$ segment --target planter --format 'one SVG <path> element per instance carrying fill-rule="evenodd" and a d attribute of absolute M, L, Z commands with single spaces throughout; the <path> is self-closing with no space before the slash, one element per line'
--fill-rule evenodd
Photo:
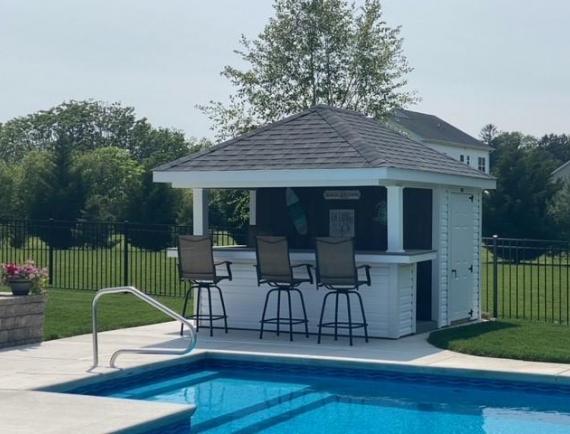
<path fill-rule="evenodd" d="M 14 296 L 25 296 L 29 294 L 33 284 L 30 280 L 12 280 L 7 282 Z"/>
<path fill-rule="evenodd" d="M 44 315 L 47 298 L 45 295 L 36 295 L 32 294 L 25 297 L 15 296 L 7 292 L 4 293 L 0 292 L 0 349 L 16 346 L 41 342 L 43 338 Z"/>

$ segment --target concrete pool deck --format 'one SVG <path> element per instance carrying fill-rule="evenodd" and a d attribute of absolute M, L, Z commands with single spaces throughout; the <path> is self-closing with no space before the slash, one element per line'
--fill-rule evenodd
<path fill-rule="evenodd" d="M 0 431 L 4 433 L 19 432 L 75 432 L 92 433 L 116 431 L 158 420 L 176 417 L 188 417 L 194 409 L 189 406 L 60 394 L 37 390 L 72 381 L 96 379 L 104 374 L 117 373 L 120 369 L 107 368 L 111 353 L 120 348 L 151 347 L 184 347 L 188 342 L 178 336 L 178 323 L 163 323 L 154 325 L 104 332 L 99 337 L 101 367 L 90 370 L 92 359 L 91 335 L 83 335 L 10 349 L 0 350 L 0 404 L 6 417 L 0 418 Z M 268 332 L 261 341 L 256 332 L 232 330 L 227 334 L 215 329 L 214 337 L 209 337 L 207 328 L 198 333 L 198 345 L 193 354 L 226 357 L 276 356 L 306 362 L 317 359 L 336 364 L 354 363 L 425 372 L 469 373 L 474 376 L 570 384 L 570 364 L 532 362 L 472 356 L 435 348 L 426 342 L 427 334 L 417 335 L 395 340 L 383 340 L 371 339 L 368 344 L 358 337 L 353 347 L 349 346 L 346 337 L 335 342 L 331 337 L 324 337 L 322 345 L 317 345 L 315 336 L 308 338 L 296 334 L 294 342 L 289 342 L 288 333 L 278 337 Z M 119 368 L 143 367 L 154 362 L 181 359 L 168 356 L 125 354 L 116 359 Z"/>

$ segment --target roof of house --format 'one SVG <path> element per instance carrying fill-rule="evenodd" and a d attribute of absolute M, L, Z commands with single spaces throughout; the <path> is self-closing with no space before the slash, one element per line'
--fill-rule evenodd
<path fill-rule="evenodd" d="M 486 179 L 493 178 L 423 144 L 396 132 L 376 120 L 357 112 L 319 105 L 302 112 L 254 130 L 201 152 L 184 157 L 156 168 L 158 172 L 236 171 L 309 169 L 394 168 Z"/>
<path fill-rule="evenodd" d="M 565 174 L 570 166 L 570 161 L 568 161 L 555 169 L 551 174 L 551 175 L 556 178 L 565 177 L 568 176 Z"/>
<path fill-rule="evenodd" d="M 401 109 L 394 112 L 390 120 L 392 125 L 400 127 L 410 132 L 421 140 L 428 142 L 441 142 L 449 144 L 463 145 L 485 149 L 490 149 L 490 147 L 484 143 L 434 115 L 427 114 Z"/>

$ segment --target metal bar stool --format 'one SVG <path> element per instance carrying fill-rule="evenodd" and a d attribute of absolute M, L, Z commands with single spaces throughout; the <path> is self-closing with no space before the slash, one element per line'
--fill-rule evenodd
<path fill-rule="evenodd" d="M 303 283 L 314 283 L 309 263 L 291 266 L 287 240 L 285 237 L 275 236 L 258 236 L 256 246 L 257 265 L 256 266 L 258 285 L 266 284 L 273 288 L 267 291 L 261 320 L 260 339 L 263 338 L 264 324 L 274 324 L 276 328 L 276 334 L 280 335 L 280 325 L 284 324 L 289 326 L 290 341 L 293 341 L 293 325 L 304 324 L 305 336 L 309 338 L 307 315 L 303 295 L 298 286 Z M 303 314 L 303 318 L 294 318 L 292 310 L 291 292 L 297 293 L 300 298 Z M 277 294 L 277 312 L 275 317 L 266 318 L 267 308 L 271 294 Z M 288 317 L 281 317 L 281 297 L 283 293 L 287 296 L 288 304 Z M 293 270 L 305 266 L 308 277 L 304 278 L 294 277 Z"/>
<path fill-rule="evenodd" d="M 223 320 L 225 332 L 228 333 L 227 316 L 222 292 L 218 284 L 222 280 L 232 280 L 231 266 L 231 262 L 225 261 L 215 263 L 213 257 L 212 239 L 207 236 L 181 235 L 178 240 L 178 261 L 180 278 L 190 282 L 190 286 L 186 292 L 184 303 L 182 311 L 182 316 L 187 318 L 196 320 L 196 330 L 199 331 L 201 320 L 209 320 L 210 336 L 213 336 L 213 322 L 219 320 Z M 222 310 L 222 314 L 213 314 L 212 309 L 212 300 L 211 289 L 216 288 L 219 294 L 220 301 Z M 189 298 L 194 288 L 198 290 L 196 301 L 195 314 L 186 317 L 186 312 Z M 202 290 L 206 290 L 208 298 L 209 312 L 205 314 L 200 313 L 200 303 L 202 294 Z M 227 275 L 217 275 L 216 267 L 221 265 L 226 265 Z M 181 325 L 180 334 L 183 335 L 183 325 Z"/>
<path fill-rule="evenodd" d="M 355 259 L 354 244 L 352 238 L 344 238 L 325 237 L 316 239 L 316 249 L 317 269 L 316 273 L 317 289 L 322 286 L 328 290 L 323 300 L 319 323 L 318 340 L 319 345 L 323 328 L 334 328 L 334 339 L 338 341 L 338 329 L 348 329 L 350 345 L 353 346 L 353 329 L 363 328 L 366 343 L 368 340 L 367 322 L 361 296 L 358 291 L 359 287 L 365 284 L 371 286 L 370 271 L 370 266 L 366 265 L 356 266 Z M 334 321 L 323 322 L 324 313 L 327 301 L 331 295 L 335 295 L 335 314 Z M 362 322 L 352 322 L 351 296 L 356 296 L 360 306 Z M 346 298 L 348 321 L 338 321 L 339 305 L 339 298 L 343 294 Z M 364 269 L 366 274 L 366 280 L 358 280 L 358 269 Z"/>

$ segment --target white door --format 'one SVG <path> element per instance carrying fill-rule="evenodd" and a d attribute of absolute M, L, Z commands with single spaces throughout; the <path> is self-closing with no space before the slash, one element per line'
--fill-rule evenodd
<path fill-rule="evenodd" d="M 473 269 L 474 247 L 474 240 L 473 201 L 471 195 L 462 193 L 452 193 L 450 201 L 450 251 L 448 275 L 449 288 L 448 299 L 448 305 L 449 321 L 454 321 L 469 318 L 472 313 L 473 289 Z"/>

